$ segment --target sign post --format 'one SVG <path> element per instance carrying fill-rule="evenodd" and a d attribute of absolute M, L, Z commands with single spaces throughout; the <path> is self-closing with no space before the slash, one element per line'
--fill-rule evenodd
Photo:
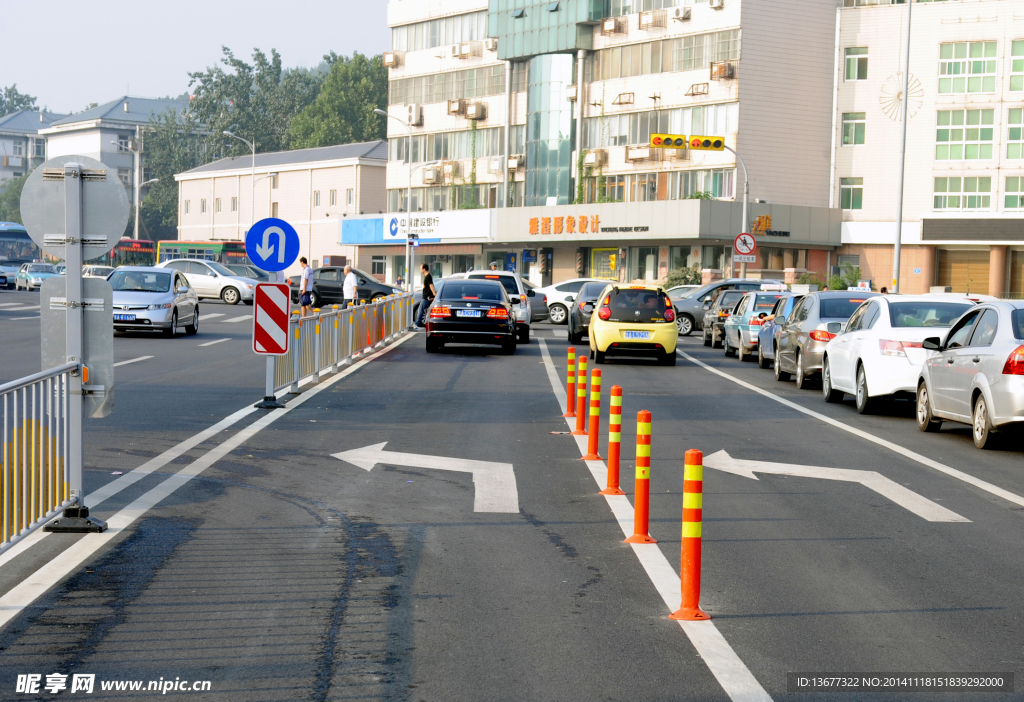
<path fill-rule="evenodd" d="M 741 263 L 740 278 L 746 278 L 746 267 L 747 263 L 756 263 L 756 242 L 751 234 L 747 233 L 742 233 L 734 240 L 734 260 Z"/>
<path fill-rule="evenodd" d="M 276 356 L 288 354 L 290 288 L 286 283 L 257 284 L 254 305 L 253 349 L 256 354 L 266 356 L 266 375 L 265 396 L 255 407 L 263 409 L 276 409 L 285 407 L 275 397 Z M 290 224 L 283 220 L 275 218 L 267 218 L 255 223 L 246 235 L 245 243 L 247 256 L 260 269 L 270 272 L 282 272 L 293 264 L 298 257 L 300 246 L 298 234 Z M 283 332 L 284 344 L 280 344 L 280 336 Z"/>

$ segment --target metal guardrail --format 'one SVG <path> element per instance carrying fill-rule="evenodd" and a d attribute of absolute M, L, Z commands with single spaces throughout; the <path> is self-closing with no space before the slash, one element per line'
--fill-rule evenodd
<path fill-rule="evenodd" d="M 338 306 L 316 310 L 313 315 L 300 318 L 297 312 L 292 315 L 289 328 L 290 342 L 288 354 L 275 357 L 274 392 L 288 388 L 290 392 L 298 392 L 299 384 L 311 379 L 315 384 L 323 373 L 335 371 L 391 340 L 395 335 L 413 325 L 413 296 L 408 293 L 379 299 L 375 302 L 353 306 L 343 309 Z"/>
<path fill-rule="evenodd" d="M 0 468 L 0 553 L 48 522 L 65 508 L 77 502 L 70 488 L 70 460 L 72 436 L 70 430 L 70 374 L 78 372 L 79 364 L 71 363 L 35 374 L 0 386 L 0 403 L 3 418 Z"/>

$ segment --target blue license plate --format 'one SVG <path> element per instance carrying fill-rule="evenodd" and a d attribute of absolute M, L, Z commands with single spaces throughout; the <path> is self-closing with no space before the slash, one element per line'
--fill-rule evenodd
<path fill-rule="evenodd" d="M 624 331 L 624 338 L 628 340 L 648 340 L 650 337 L 650 333 L 645 331 Z"/>
<path fill-rule="evenodd" d="M 114 314 L 114 322 L 132 322 L 136 321 L 136 315 L 130 314 Z"/>
<path fill-rule="evenodd" d="M 457 310 L 457 317 L 463 317 L 476 318 L 481 317 L 482 314 L 480 310 Z"/>

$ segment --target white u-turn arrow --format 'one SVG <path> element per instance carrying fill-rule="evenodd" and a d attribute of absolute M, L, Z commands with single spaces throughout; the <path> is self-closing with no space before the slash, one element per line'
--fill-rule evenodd
<path fill-rule="evenodd" d="M 859 483 L 928 521 L 937 522 L 969 522 L 972 521 L 902 486 L 877 472 L 852 470 L 735 459 L 722 450 L 703 459 L 705 467 L 757 480 L 755 472 L 771 474 L 853 482 Z"/>
<path fill-rule="evenodd" d="M 278 263 L 284 263 L 285 259 L 285 246 L 286 236 L 284 232 L 280 227 L 275 226 L 271 226 L 264 230 L 263 235 L 262 245 L 258 244 L 256 246 L 257 253 L 265 261 L 269 260 L 274 251 L 274 247 L 270 247 L 270 234 L 277 234 Z"/>
<path fill-rule="evenodd" d="M 475 489 L 474 512 L 519 513 L 516 479 L 512 464 L 384 451 L 387 442 L 374 445 L 333 454 L 335 458 L 370 471 L 378 464 L 383 464 L 472 473 Z"/>

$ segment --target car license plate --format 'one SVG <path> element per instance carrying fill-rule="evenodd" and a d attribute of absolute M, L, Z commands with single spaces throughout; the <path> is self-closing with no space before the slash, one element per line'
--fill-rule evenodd
<path fill-rule="evenodd" d="M 481 310 L 457 310 L 457 317 L 468 317 L 475 318 L 481 316 Z"/>
<path fill-rule="evenodd" d="M 624 331 L 624 338 L 628 340 L 648 340 L 650 337 L 650 332 L 642 331 Z"/>
<path fill-rule="evenodd" d="M 136 321 L 136 315 L 132 314 L 114 314 L 114 322 L 132 322 Z"/>

